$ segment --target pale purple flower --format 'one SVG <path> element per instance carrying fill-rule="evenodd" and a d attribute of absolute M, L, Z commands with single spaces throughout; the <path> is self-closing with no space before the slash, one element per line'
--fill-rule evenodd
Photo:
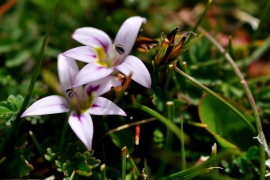
<path fill-rule="evenodd" d="M 107 76 L 111 74 L 115 69 L 121 72 L 127 76 L 132 72 L 132 79 L 143 86 L 147 88 L 151 88 L 151 78 L 149 73 L 147 69 L 141 60 L 136 57 L 129 54 L 134 44 L 140 29 L 141 24 L 146 22 L 146 19 L 138 16 L 136 16 L 127 19 L 123 24 L 117 34 L 113 45 L 111 40 L 108 35 L 104 32 L 98 29 L 90 27 L 85 27 L 77 29 L 74 33 L 72 37 L 79 42 L 87 46 L 81 46 L 67 51 L 63 53 L 64 56 L 72 58 L 88 63 L 90 63 L 83 67 L 77 75 L 74 82 L 73 87 L 76 87 L 87 83 Z"/>
<path fill-rule="evenodd" d="M 75 77 L 79 70 L 76 61 L 70 58 L 65 57 L 62 55 L 58 55 L 58 72 L 62 89 L 66 90 L 66 98 L 58 95 L 54 95 L 43 98 L 39 100 L 30 106 L 20 117 L 30 116 L 52 114 L 59 113 L 68 112 L 71 103 L 75 106 L 68 120 L 68 121 L 72 129 L 79 139 L 84 143 L 88 150 L 91 150 L 92 146 L 93 130 L 93 123 L 90 114 L 97 115 L 119 115 L 126 116 L 126 113 L 120 108 L 108 99 L 99 96 L 109 91 L 111 87 L 116 87 L 122 84 L 118 81 L 116 81 L 116 76 L 108 76 L 102 79 L 92 82 L 88 84 L 84 88 L 80 86 L 75 89 L 69 89 L 74 82 Z"/>

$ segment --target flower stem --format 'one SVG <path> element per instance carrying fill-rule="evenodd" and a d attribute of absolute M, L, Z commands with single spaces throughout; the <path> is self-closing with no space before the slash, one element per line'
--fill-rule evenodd
<path fill-rule="evenodd" d="M 185 147 L 183 139 L 181 142 L 181 158 L 182 164 L 181 162 L 182 166 L 182 170 L 185 170 L 186 168 L 186 162 L 185 151 Z M 184 132 L 183 127 L 183 121 L 182 116 L 180 116 L 180 120 L 181 130 L 181 136 L 183 137 Z"/>
<path fill-rule="evenodd" d="M 185 73 L 177 67 L 176 62 L 178 61 L 175 61 L 174 64 L 175 71 L 177 72 L 193 83 L 193 84 L 197 86 L 211 95 L 223 103 L 233 111 L 248 127 L 251 131 L 253 135 L 256 135 L 256 130 L 253 126 L 246 118 L 246 117 L 233 106 L 227 101 L 223 98 L 208 88 L 193 78 Z"/>
<path fill-rule="evenodd" d="M 171 64 L 169 65 L 171 72 L 172 70 L 172 78 L 176 87 L 176 89 L 180 89 L 180 84 L 178 80 L 177 82 L 176 74 L 173 68 L 173 64 Z"/>
<path fill-rule="evenodd" d="M 45 161 L 44 154 L 44 153 L 42 149 L 35 136 L 33 132 L 31 131 L 29 131 L 29 134 L 32 139 L 40 154 Z"/>
<path fill-rule="evenodd" d="M 74 170 L 71 175 L 70 178 L 70 180 L 73 180 L 75 176 L 76 172 L 75 170 Z"/>
<path fill-rule="evenodd" d="M 127 156 L 127 160 L 128 160 L 132 168 L 135 168 L 135 176 L 137 179 L 140 175 L 140 173 L 135 163 L 129 154 Z"/>
<path fill-rule="evenodd" d="M 232 42 L 232 35 L 231 35 L 227 38 L 229 38 L 228 49 L 228 51 L 232 58 L 233 56 L 234 58 L 234 54 Z"/>
<path fill-rule="evenodd" d="M 264 25 L 266 16 L 268 16 L 270 7 L 270 1 L 267 1 L 267 3 L 265 7 L 264 5 L 263 11 L 260 17 L 260 21 L 258 22 L 260 22 L 258 27 L 253 34 L 252 39 L 253 41 L 257 39 L 260 34 L 258 33 L 261 33 L 262 26 Z"/>
<path fill-rule="evenodd" d="M 122 179 L 122 180 L 126 180 L 126 147 L 122 148 L 121 156 L 122 160 L 122 167 L 121 171 L 122 177 L 121 175 Z"/>
<path fill-rule="evenodd" d="M 158 78 L 158 72 L 157 68 L 159 67 L 155 66 L 153 59 L 152 61 L 153 72 L 152 81 L 152 87 L 156 87 L 157 83 L 157 78 L 158 80 L 157 76 Z"/>
<path fill-rule="evenodd" d="M 200 17 L 196 24 L 193 28 L 192 31 L 195 32 L 196 31 L 198 27 L 201 23 L 204 17 L 212 2 L 212 0 L 208 0 L 208 2 L 202 14 L 201 16 L 200 14 Z"/>
<path fill-rule="evenodd" d="M 69 117 L 72 112 L 73 108 L 73 107 L 72 103 L 69 108 L 69 111 L 66 117 L 63 128 L 61 137 L 60 141 L 59 150 L 59 154 L 62 154 L 63 150 L 64 143 L 66 132 L 68 125 L 68 121 Z"/>
<path fill-rule="evenodd" d="M 157 112 L 148 107 L 145 106 L 136 103 L 131 106 L 138 109 L 139 109 L 146 112 L 156 118 L 161 122 L 174 133 L 177 138 L 181 141 L 182 139 L 181 134 L 178 132 L 181 132 L 180 128 L 177 126 L 172 122 L 168 119 Z M 189 136 L 188 137 L 185 133 L 183 138 L 185 143 L 190 141 Z"/>
<path fill-rule="evenodd" d="M 168 150 L 171 150 L 172 142 L 173 135 L 171 130 L 168 126 L 166 130 L 166 135 L 165 144 L 163 149 L 163 153 L 162 154 L 163 158 L 160 159 L 166 159 L 166 157 L 168 157 Z M 172 123 L 174 119 L 174 103 L 173 101 L 169 101 L 165 104 L 167 105 L 168 115 L 168 121 L 169 119 Z M 163 161 L 162 160 L 157 171 L 157 176 L 156 174 L 157 179 L 163 175 L 166 167 L 166 163 Z"/>
<path fill-rule="evenodd" d="M 98 139 L 100 140 L 106 136 L 113 133 L 127 128 L 138 125 L 150 122 L 156 120 L 156 118 L 150 118 L 148 119 L 142 120 L 127 124 L 120 126 L 114 129 L 109 130 L 103 135 Z M 108 127 L 107 129 L 109 129 Z"/>
<path fill-rule="evenodd" d="M 34 143 L 40 154 L 43 160 L 47 165 L 50 172 L 53 172 L 53 170 L 50 165 L 45 158 L 44 153 L 34 134 L 32 131 L 29 131 L 29 134 Z"/>
<path fill-rule="evenodd" d="M 146 175 L 147 175 L 146 180 L 149 180 L 149 175 L 148 170 L 147 161 L 148 160 L 144 159 L 144 171 Z"/>
<path fill-rule="evenodd" d="M 196 172 L 203 170 L 205 168 L 210 167 L 215 163 L 219 162 L 223 159 L 227 158 L 233 154 L 236 153 L 240 153 L 235 151 L 235 149 L 228 149 L 216 155 L 218 156 L 214 157 L 211 157 L 206 161 L 200 164 L 187 169 L 174 174 L 172 174 L 166 177 L 164 177 L 158 180 L 168 180 L 183 179 L 187 179 L 184 177 L 187 177 Z M 186 178 L 189 179 L 191 178 Z"/>
<path fill-rule="evenodd" d="M 165 82 L 164 89 L 167 90 L 169 86 L 170 81 L 172 76 L 172 71 L 170 67 L 171 66 L 168 66 L 167 71 L 167 76 Z"/>
<path fill-rule="evenodd" d="M 101 180 L 107 180 L 106 175 L 106 165 L 104 164 L 103 163 L 100 167 L 101 176 Z"/>
<path fill-rule="evenodd" d="M 174 103 L 173 101 L 169 101 L 166 103 L 168 110 L 168 118 L 172 123 L 174 120 L 174 114 L 175 116 L 174 108 Z M 166 135 L 166 139 L 165 148 L 167 149 L 171 149 L 172 143 L 172 132 L 168 127 L 167 130 Z"/>

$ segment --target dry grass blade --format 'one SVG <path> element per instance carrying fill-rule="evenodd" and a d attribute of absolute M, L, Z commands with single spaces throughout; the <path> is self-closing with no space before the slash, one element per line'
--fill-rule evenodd
<path fill-rule="evenodd" d="M 134 126 L 150 122 L 156 120 L 156 118 L 150 118 L 148 119 L 147 119 L 131 123 L 123 125 L 109 131 L 99 138 L 99 140 L 100 140 L 105 137 L 112 133 L 128 128 Z"/>

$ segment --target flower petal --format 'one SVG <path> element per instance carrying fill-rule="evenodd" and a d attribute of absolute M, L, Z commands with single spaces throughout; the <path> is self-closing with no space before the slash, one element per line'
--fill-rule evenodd
<path fill-rule="evenodd" d="M 116 87 L 121 85 L 121 83 L 117 78 L 116 76 L 107 76 L 107 77 L 91 82 L 90 83 L 86 85 L 85 89 L 86 93 L 90 96 L 90 94 L 94 93 L 96 95 L 94 96 L 99 96 L 109 91 L 112 87 Z"/>
<path fill-rule="evenodd" d="M 86 46 L 79 46 L 81 47 L 74 48 L 67 51 L 63 53 L 64 56 L 72 58 L 78 60 L 88 63 L 91 63 L 95 61 L 96 59 L 96 53 L 92 47 Z"/>
<path fill-rule="evenodd" d="M 68 88 L 72 86 L 74 83 L 75 78 L 77 74 L 79 71 L 79 69 L 75 60 L 71 58 L 66 57 L 61 54 L 59 54 L 58 57 L 58 73 L 61 85 L 64 91 Z"/>
<path fill-rule="evenodd" d="M 129 54 L 134 44 L 137 37 L 142 23 L 146 23 L 146 19 L 138 16 L 134 16 L 129 18 L 123 23 L 116 36 L 114 43 L 122 45 L 125 51 L 124 55 L 122 56 L 124 57 Z"/>
<path fill-rule="evenodd" d="M 59 113 L 68 112 L 69 108 L 69 104 L 67 100 L 64 98 L 60 96 L 56 95 L 52 95 L 41 99 L 32 104 L 21 116 L 22 119 L 22 117 L 39 115 L 54 114 Z"/>
<path fill-rule="evenodd" d="M 101 97 L 96 97 L 92 106 L 88 111 L 90 114 L 97 115 L 117 115 L 126 116 L 126 113 L 120 108 L 115 104 L 109 100 L 105 98 Z"/>
<path fill-rule="evenodd" d="M 129 55 L 131 56 L 127 56 L 122 64 L 119 65 L 115 68 L 127 76 L 132 72 L 133 73 L 131 78 L 138 83 L 147 88 L 150 88 L 151 86 L 151 78 L 148 70 L 142 61 L 136 57 Z"/>
<path fill-rule="evenodd" d="M 85 113 L 78 115 L 74 113 L 73 112 L 70 116 L 68 121 L 72 129 L 77 136 L 83 143 L 87 148 L 89 150 L 93 149 L 92 148 L 92 142 L 94 129 L 93 128 L 93 123 L 91 117 L 88 113 Z"/>
<path fill-rule="evenodd" d="M 82 28 L 76 29 L 76 30 L 72 36 L 74 39 L 83 44 L 89 46 L 94 47 L 98 47 L 102 46 L 105 50 L 107 53 L 108 48 L 112 46 L 112 43 L 110 37 L 104 32 L 98 29 L 90 27 L 84 27 Z"/>
<path fill-rule="evenodd" d="M 65 93 L 67 89 L 74 85 L 75 79 L 76 76 L 79 71 L 78 65 L 74 59 L 66 57 L 61 54 L 59 54 L 58 57 L 58 73 L 60 81 L 63 91 L 65 94 L 68 99 L 68 97 L 66 93 Z M 83 94 L 83 90 L 82 87 L 77 87 L 76 90 L 76 92 L 74 92 L 75 96 L 82 98 Z"/>
<path fill-rule="evenodd" d="M 105 68 L 101 66 L 99 66 L 94 63 L 91 63 L 86 65 L 80 70 L 75 79 L 74 87 L 75 87 L 91 82 L 105 77 L 109 75 L 114 71 L 114 67 L 110 68 Z"/>

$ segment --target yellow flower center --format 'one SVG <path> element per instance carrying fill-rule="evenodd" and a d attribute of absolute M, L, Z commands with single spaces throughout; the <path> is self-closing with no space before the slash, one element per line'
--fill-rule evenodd
<path fill-rule="evenodd" d="M 91 94 L 89 98 L 83 101 L 81 109 L 81 113 L 82 113 L 88 110 L 88 109 L 92 107 L 94 100 L 94 94 Z"/>
<path fill-rule="evenodd" d="M 103 67 L 109 67 L 113 66 L 112 61 L 106 54 L 103 47 L 97 47 L 93 49 L 96 51 L 97 56 L 96 63 L 97 63 Z"/>
<path fill-rule="evenodd" d="M 81 114 L 88 110 L 88 109 L 92 107 L 94 100 L 95 96 L 94 98 L 94 94 L 91 94 L 87 99 L 82 101 L 83 100 L 81 100 L 75 96 L 71 98 L 70 102 L 74 105 L 74 110 L 77 114 Z"/>

